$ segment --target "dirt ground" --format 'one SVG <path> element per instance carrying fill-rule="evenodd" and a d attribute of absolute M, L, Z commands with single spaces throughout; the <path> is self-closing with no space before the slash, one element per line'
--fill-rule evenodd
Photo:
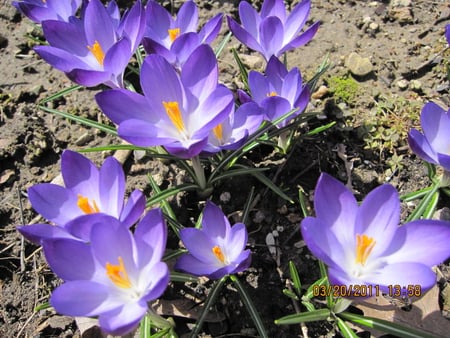
<path fill-rule="evenodd" d="M 247 164 L 271 167 L 266 175 L 296 201 L 301 186 L 310 198 L 320 172 L 327 172 L 347 183 L 361 199 L 376 186 L 385 182 L 393 184 L 401 194 L 416 190 L 429 184 L 423 163 L 410 153 L 405 136 L 410 127 L 417 125 L 422 103 L 431 100 L 450 107 L 449 82 L 445 74 L 450 55 L 444 36 L 444 26 L 450 23 L 450 3 L 444 0 L 387 0 L 381 1 L 313 0 L 309 24 L 318 20 L 322 22 L 318 33 L 308 45 L 288 54 L 288 65 L 299 67 L 305 79 L 310 79 L 327 55 L 331 65 L 317 85 L 323 87 L 313 95 L 308 111 L 318 113 L 305 128 L 310 129 L 332 121 L 338 122 L 334 127 L 319 135 L 302 139 L 286 158 L 263 146 L 246 156 Z M 75 150 L 109 144 L 120 144 L 118 139 L 37 109 L 37 102 L 72 84 L 66 77 L 40 60 L 32 49 L 40 29 L 16 12 L 8 0 L 0 0 L 0 316 L 0 337 L 100 337 L 94 332 L 81 333 L 73 319 L 56 315 L 51 309 L 33 311 L 37 306 L 46 302 L 50 293 L 60 282 L 47 267 L 39 248 L 23 241 L 14 227 L 36 221 L 36 215 L 26 198 L 26 189 L 34 184 L 53 180 L 59 174 L 59 158 L 64 149 Z M 216 187 L 212 198 L 229 215 L 239 215 L 253 186 L 256 198 L 248 224 L 249 240 L 253 253 L 252 267 L 240 276 L 259 311 L 271 337 L 297 337 L 302 333 L 299 326 L 276 327 L 273 320 L 295 312 L 291 301 L 282 294 L 288 275 L 287 263 L 293 260 L 306 287 L 319 277 L 318 264 L 304 245 L 299 230 L 301 215 L 298 205 L 292 205 L 274 195 L 254 179 L 246 177 L 233 179 Z M 421 328 L 439 336 L 449 336 L 450 323 L 446 318 L 448 310 L 444 289 L 449 278 L 448 264 L 437 268 L 439 286 L 411 305 L 395 304 L 384 299 L 355 305 L 367 314 Z M 216 315 L 210 318 L 204 328 L 203 337 L 256 337 L 257 332 L 234 287 L 230 284 L 222 292 L 216 306 Z M 129 189 L 136 187 L 151 195 L 147 174 L 151 173 L 163 189 L 189 180 L 174 163 L 157 161 L 132 155 L 125 161 Z M 220 57 L 221 80 L 232 89 L 242 87 L 230 48 L 237 48 L 247 66 L 262 71 L 264 62 L 233 38 Z M 96 120 L 105 121 L 93 99 L 97 88 L 73 92 L 48 106 Z M 188 285 L 171 285 L 161 301 L 177 305 L 179 309 L 187 306 L 186 294 L 197 301 L 204 300 L 211 282 Z M 184 194 L 171 202 L 181 222 L 189 226 L 198 216 L 203 206 L 192 194 Z M 239 1 L 198 1 L 202 22 L 219 12 L 236 16 Z M 188 306 L 188 310 L 174 313 L 180 335 L 188 333 L 197 313 Z M 330 323 L 312 323 L 307 325 L 310 337 L 340 336 Z M 276 230 L 278 234 L 276 255 L 269 252 L 265 237 Z M 90 154 L 98 163 L 112 153 Z M 449 199 L 443 199 L 438 208 L 449 206 Z M 404 216 L 411 210 L 412 205 L 404 205 Z M 224 20 L 221 37 L 228 31 Z M 359 328 L 354 328 L 364 336 L 371 336 Z M 260 0 L 251 2 L 258 8 Z M 292 7 L 298 1 L 288 1 Z M 170 1 L 163 3 L 170 9 Z M 174 248 L 179 244 L 172 240 Z"/>

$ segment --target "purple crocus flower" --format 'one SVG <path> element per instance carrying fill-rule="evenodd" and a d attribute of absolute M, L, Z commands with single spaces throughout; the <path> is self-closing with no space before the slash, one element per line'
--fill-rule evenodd
<path fill-rule="evenodd" d="M 446 171 L 450 171 L 450 139 L 448 135 L 450 128 L 450 110 L 446 111 L 436 104 L 432 102 L 428 102 L 423 108 L 421 114 L 421 123 L 423 134 L 413 128 L 408 135 L 408 142 L 413 152 L 422 159 L 430 163 L 441 165 Z"/>
<path fill-rule="evenodd" d="M 91 228 L 89 244 L 76 240 L 63 238 L 43 241 L 44 253 L 50 268 L 66 282 L 54 290 L 50 299 L 50 303 L 58 313 L 70 316 L 98 316 L 100 328 L 107 333 L 114 335 L 123 335 L 133 330 L 148 310 L 148 302 L 161 296 L 169 282 L 169 273 L 167 265 L 161 261 L 166 246 L 167 230 L 160 209 L 152 209 L 138 224 L 134 235 L 116 219 L 109 216 L 91 215 L 90 218 L 99 218 Z"/>
<path fill-rule="evenodd" d="M 305 109 L 309 101 L 309 91 L 307 87 L 303 85 L 301 73 L 296 66 L 288 72 L 283 63 L 273 56 L 268 63 L 264 75 L 256 71 L 250 71 L 248 81 L 250 92 L 250 96 L 242 90 L 238 91 L 239 99 L 243 102 L 254 101 L 264 110 L 265 118 L 269 121 L 273 121 L 286 114 L 292 110 L 297 108 L 297 111 L 277 125 L 279 127 L 284 127 L 288 121 L 297 116 Z"/>
<path fill-rule="evenodd" d="M 321 174 L 316 188 L 314 198 L 316 217 L 306 217 L 301 224 L 301 232 L 306 243 L 311 252 L 328 265 L 329 280 L 332 285 L 370 285 L 377 288 L 382 292 L 389 293 L 388 286 L 399 285 L 407 289 L 408 285 L 421 285 L 423 291 L 435 285 L 436 277 L 431 267 L 444 261 L 450 256 L 450 223 L 436 220 L 416 220 L 399 227 L 400 211 L 400 201 L 397 191 L 390 185 L 385 184 L 370 192 L 360 206 L 351 192 L 340 182 L 326 174 Z"/>
<path fill-rule="evenodd" d="M 99 213 L 109 215 L 122 222 L 125 227 L 129 227 L 134 224 L 143 213 L 145 206 L 145 198 L 141 191 L 133 190 L 126 204 L 124 203 L 125 187 L 125 175 L 119 162 L 112 157 L 108 157 L 99 170 L 90 160 L 79 154 L 69 150 L 65 150 L 62 155 L 61 164 L 61 171 L 65 186 L 48 183 L 34 185 L 28 189 L 28 197 L 33 208 L 46 219 L 56 225 L 44 224 L 35 224 L 28 226 L 21 226 L 17 229 L 29 240 L 39 245 L 44 238 L 65 237 L 78 237 L 88 241 L 88 231 L 78 228 L 78 217 L 86 215 L 90 215 Z"/>
<path fill-rule="evenodd" d="M 450 24 L 447 24 L 445 28 L 445 34 L 448 45 L 450 46 Z"/>
<path fill-rule="evenodd" d="M 248 236 L 245 224 L 241 223 L 237 223 L 231 227 L 228 220 L 219 207 L 208 201 L 204 210 L 201 223 L 202 229 L 190 228 L 185 228 L 180 231 L 180 237 L 189 252 L 180 257 L 176 263 L 174 268 L 198 276 L 206 276 L 212 279 L 219 279 L 226 275 L 243 271 L 249 267 L 251 260 L 251 254 L 250 250 L 244 250 L 247 243 Z"/>
<path fill-rule="evenodd" d="M 102 83 L 113 88 L 123 88 L 123 74 L 131 57 L 140 43 L 143 35 L 145 21 L 144 8 L 139 0 L 119 21 L 117 4 L 113 1 L 110 2 L 107 9 L 99 0 L 90 0 L 84 9 L 81 19 L 64 22 L 53 20 L 49 20 L 42 23 L 45 38 L 49 41 L 49 46 L 41 46 L 35 47 L 35 51 L 50 65 L 63 72 L 73 81 L 87 87 L 97 86 Z"/>
<path fill-rule="evenodd" d="M 224 86 L 218 84 L 218 66 L 214 53 L 209 45 L 202 45 L 193 52 L 184 65 L 180 74 L 162 57 L 158 55 L 149 55 L 144 61 L 141 71 L 141 85 L 144 95 L 121 89 L 105 91 L 96 95 L 97 103 L 105 114 L 118 125 L 118 134 L 124 139 L 133 144 L 141 146 L 164 146 L 169 153 L 182 158 L 190 158 L 199 154 L 204 148 L 207 142 L 210 131 L 229 116 L 233 110 L 234 105 L 232 92 Z"/>
<path fill-rule="evenodd" d="M 180 68 L 195 49 L 202 44 L 210 44 L 216 37 L 220 31 L 222 19 L 222 12 L 215 16 L 205 24 L 201 30 L 197 33 L 198 19 L 198 9 L 193 1 L 188 1 L 183 4 L 179 10 L 177 17 L 174 19 L 168 11 L 155 1 L 152 0 L 148 2 L 146 9 L 146 30 L 144 34 L 143 44 L 146 51 L 150 54 L 158 54 L 162 56 L 175 67 Z"/>
<path fill-rule="evenodd" d="M 70 17 L 74 16 L 81 4 L 82 0 L 64 0 L 66 1 L 58 0 L 25 0 L 21 1 L 13 1 L 12 4 L 15 7 L 24 15 L 34 22 L 39 24 L 43 21 L 48 20 L 56 20 L 68 22 Z"/>
<path fill-rule="evenodd" d="M 238 148 L 247 140 L 248 136 L 257 131 L 263 120 L 263 113 L 261 108 L 255 103 L 249 102 L 242 105 L 232 114 L 230 114 L 226 120 L 215 127 L 211 131 L 208 139 L 208 143 L 205 148 L 205 152 L 210 153 L 214 153 L 223 150 L 233 150 Z"/>
<path fill-rule="evenodd" d="M 290 15 L 287 15 L 284 2 L 283 0 L 264 0 L 262 6 L 260 14 L 246 1 L 241 1 L 239 5 L 239 15 L 242 26 L 230 17 L 227 17 L 229 27 L 237 39 L 249 48 L 262 54 L 267 61 L 272 56 L 280 56 L 285 52 L 304 45 L 310 41 L 318 30 L 319 22 L 316 22 L 303 33 L 299 35 L 307 20 L 311 5 L 311 0 L 304 0 L 294 7 Z"/>

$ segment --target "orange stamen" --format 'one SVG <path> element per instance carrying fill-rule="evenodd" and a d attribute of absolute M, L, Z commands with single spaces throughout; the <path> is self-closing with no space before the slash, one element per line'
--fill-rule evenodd
<path fill-rule="evenodd" d="M 89 202 L 89 199 L 79 194 L 78 193 L 78 198 L 77 205 L 85 214 L 89 214 L 96 213 L 100 212 L 100 211 L 94 199 L 92 202 L 93 202 L 92 206 Z"/>
<path fill-rule="evenodd" d="M 266 94 L 267 97 L 276 96 L 277 96 L 277 93 L 274 91 L 271 92 Z"/>
<path fill-rule="evenodd" d="M 109 279 L 117 286 L 121 288 L 130 288 L 132 285 L 124 265 L 122 257 L 119 256 L 118 259 L 119 265 L 113 265 L 108 262 L 106 264 L 106 273 Z"/>
<path fill-rule="evenodd" d="M 180 34 L 180 28 L 173 28 L 175 29 L 170 29 L 168 30 L 169 36 L 169 37 L 172 43 Z"/>
<path fill-rule="evenodd" d="M 366 262 L 374 247 L 376 243 L 376 242 L 373 238 L 366 236 L 368 235 L 363 235 L 357 234 L 356 237 L 356 263 L 358 263 L 364 266 Z"/>
<path fill-rule="evenodd" d="M 218 246 L 214 246 L 212 249 L 212 250 L 213 253 L 216 257 L 221 263 L 225 263 L 225 257 L 220 247 Z"/>
<path fill-rule="evenodd" d="M 104 52 L 99 42 L 96 40 L 92 46 L 87 46 L 87 47 L 89 50 L 94 56 L 99 64 L 103 66 L 104 58 L 105 57 Z"/>
<path fill-rule="evenodd" d="M 167 102 L 163 101 L 163 104 L 167 114 L 169 117 L 172 123 L 173 123 L 179 132 L 183 131 L 185 128 L 181 113 L 179 107 L 178 102 L 174 101 L 175 102 Z"/>
<path fill-rule="evenodd" d="M 222 124 L 220 124 L 213 128 L 213 132 L 217 139 L 221 142 L 223 142 L 223 129 Z"/>

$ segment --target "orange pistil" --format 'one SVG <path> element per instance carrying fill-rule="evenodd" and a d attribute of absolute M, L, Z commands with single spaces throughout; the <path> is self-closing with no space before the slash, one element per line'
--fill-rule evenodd
<path fill-rule="evenodd" d="M 94 199 L 92 202 L 93 202 L 92 206 L 89 202 L 89 199 L 79 194 L 78 195 L 78 199 L 77 204 L 80 209 L 86 214 L 98 213 L 100 211 Z"/>
<path fill-rule="evenodd" d="M 168 29 L 169 37 L 172 43 L 180 34 L 180 28 L 175 28 L 173 29 Z"/>
<path fill-rule="evenodd" d="M 109 279 L 117 286 L 121 288 L 131 288 L 132 285 L 124 265 L 122 257 L 119 256 L 118 259 L 119 264 L 117 265 L 113 265 L 108 262 L 106 264 L 106 273 Z"/>
<path fill-rule="evenodd" d="M 99 42 L 96 40 L 92 46 L 87 46 L 87 47 L 89 50 L 94 56 L 99 64 L 103 66 L 104 59 L 105 57 L 104 52 Z"/>
<path fill-rule="evenodd" d="M 212 250 L 213 253 L 216 257 L 221 263 L 225 263 L 225 257 L 220 247 L 218 246 L 214 246 L 212 249 Z"/>
<path fill-rule="evenodd" d="M 271 92 L 266 94 L 267 97 L 276 96 L 277 96 L 277 93 L 274 91 Z"/>
<path fill-rule="evenodd" d="M 363 235 L 357 234 L 356 237 L 356 262 L 364 266 L 366 262 L 374 247 L 376 243 L 376 242 L 373 238 L 366 236 L 368 235 Z"/>
<path fill-rule="evenodd" d="M 184 131 L 185 129 L 184 123 L 182 117 L 179 107 L 178 102 L 174 101 L 172 102 L 168 102 L 162 101 L 163 104 L 167 114 L 169 117 L 171 121 L 175 126 L 179 132 Z"/>
<path fill-rule="evenodd" d="M 213 132 L 217 139 L 221 142 L 223 142 L 223 129 L 222 124 L 220 124 L 213 128 Z"/>

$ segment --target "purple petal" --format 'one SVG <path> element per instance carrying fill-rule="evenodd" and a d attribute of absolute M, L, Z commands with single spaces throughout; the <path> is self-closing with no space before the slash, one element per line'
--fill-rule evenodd
<path fill-rule="evenodd" d="M 132 56 L 131 43 L 128 38 L 122 38 L 109 49 L 105 56 L 104 61 L 104 67 L 105 71 L 117 75 L 122 75 L 124 72 Z"/>
<path fill-rule="evenodd" d="M 33 225 L 18 226 L 17 229 L 26 239 L 37 245 L 42 245 L 42 241 L 48 239 L 60 239 L 64 238 L 73 239 L 75 238 L 66 230 L 63 227 L 46 224 L 31 224 Z"/>
<path fill-rule="evenodd" d="M 341 245 L 342 239 L 339 239 L 331 229 L 330 224 L 325 222 L 321 218 L 307 217 L 301 222 L 301 231 L 303 238 L 309 249 L 315 256 L 331 267 L 338 265 L 341 263 L 346 261 L 346 253 L 343 246 Z"/>
<path fill-rule="evenodd" d="M 437 153 L 438 158 L 438 162 L 446 171 L 450 171 L 450 155 L 444 154 Z"/>
<path fill-rule="evenodd" d="M 128 119 L 148 120 L 150 122 L 155 122 L 158 120 L 152 117 L 151 111 L 148 103 L 146 99 L 143 95 L 123 89 L 115 89 L 111 90 L 103 91 L 95 95 L 96 101 L 105 115 L 107 115 L 114 123 L 119 124 Z"/>
<path fill-rule="evenodd" d="M 287 19 L 284 23 L 285 37 L 285 41 L 291 41 L 298 34 L 305 24 L 308 18 L 310 10 L 311 4 L 310 0 L 305 0 L 300 3 L 296 5 L 289 15 Z"/>
<path fill-rule="evenodd" d="M 429 102 L 422 108 L 421 119 L 421 125 L 425 136 L 433 150 L 438 153 L 450 154 L 450 144 L 448 136 L 448 132 L 450 129 L 450 115 L 443 109 L 439 106 L 433 102 Z"/>
<path fill-rule="evenodd" d="M 186 1 L 181 7 L 178 12 L 177 17 L 175 21 L 175 28 L 180 28 L 180 32 L 184 33 L 191 32 L 196 32 L 198 24 L 198 9 L 193 1 Z"/>
<path fill-rule="evenodd" d="M 266 119 L 272 122 L 286 114 L 290 112 L 294 108 L 288 100 L 282 97 L 276 96 L 272 96 L 267 98 L 261 102 L 261 106 L 266 114 Z M 286 125 L 288 121 L 295 117 L 300 112 L 295 112 L 277 124 L 278 127 L 282 127 Z"/>
<path fill-rule="evenodd" d="M 65 74 L 74 82 L 82 85 L 86 87 L 94 87 L 99 85 L 103 83 L 107 84 L 108 81 L 111 80 L 111 74 L 107 72 L 81 69 L 75 69 Z M 109 87 L 115 88 L 120 87 L 116 84 Z"/>
<path fill-rule="evenodd" d="M 271 87 L 269 82 L 265 76 L 258 72 L 254 71 L 250 71 L 248 79 L 249 87 L 251 91 L 251 95 L 254 101 L 259 104 L 268 97 L 271 93 Z"/>
<path fill-rule="evenodd" d="M 49 64 L 53 67 L 63 72 L 68 72 L 75 68 L 85 68 L 89 66 L 77 57 L 67 51 L 50 46 L 38 46 L 33 49 L 37 54 Z"/>
<path fill-rule="evenodd" d="M 212 252 L 213 247 L 217 244 L 214 239 L 205 234 L 205 232 L 201 230 L 192 228 L 185 228 L 180 230 L 180 237 L 188 251 L 190 255 L 203 262 L 210 265 L 217 265 L 219 262 Z"/>
<path fill-rule="evenodd" d="M 313 38 L 317 31 L 320 25 L 320 22 L 316 22 L 311 26 L 304 32 L 291 41 L 288 42 L 284 47 L 279 50 L 277 56 L 281 55 L 282 54 L 287 51 L 300 47 L 308 43 Z"/>
<path fill-rule="evenodd" d="M 100 210 L 116 218 L 119 218 L 122 210 L 125 191 L 125 176 L 121 164 L 113 157 L 107 157 L 99 171 L 99 189 L 101 206 Z"/>
<path fill-rule="evenodd" d="M 49 42 L 50 46 L 66 51 L 70 54 L 83 57 L 90 53 L 87 47 L 88 43 L 86 40 L 84 32 L 80 26 L 80 25 L 54 20 L 50 20 L 42 23 L 43 32 L 46 39 Z"/>
<path fill-rule="evenodd" d="M 206 236 L 214 240 L 216 238 L 225 238 L 228 234 L 230 228 L 230 224 L 223 212 L 218 206 L 211 202 L 207 201 L 205 208 L 203 212 L 202 223 L 202 230 Z"/>
<path fill-rule="evenodd" d="M 141 41 L 144 33 L 145 25 L 145 11 L 144 7 L 140 1 L 136 1 L 132 8 L 126 13 L 121 22 L 118 30 L 121 34 L 129 39 L 131 43 L 131 51 L 134 52 L 137 48 Z"/>
<path fill-rule="evenodd" d="M 54 290 L 50 299 L 50 303 L 58 313 L 71 316 L 94 316 L 99 314 L 106 310 L 110 310 L 111 303 L 107 302 L 109 294 L 109 290 L 107 286 L 95 282 L 83 280 L 78 280 L 76 281 L 70 281 L 63 284 Z"/>
<path fill-rule="evenodd" d="M 162 262 L 159 262 L 153 265 L 146 265 L 153 267 L 146 273 L 148 271 L 142 271 L 143 276 L 148 276 L 149 287 L 148 285 L 149 292 L 141 299 L 147 301 L 152 301 L 160 297 L 164 292 L 168 285 L 170 281 L 170 275 L 168 267 L 166 263 Z"/>
<path fill-rule="evenodd" d="M 129 197 L 126 203 L 120 216 L 120 220 L 123 225 L 127 227 L 132 226 L 139 218 L 143 213 L 145 208 L 146 200 L 144 194 L 138 190 L 134 190 Z"/>
<path fill-rule="evenodd" d="M 282 23 L 278 17 L 269 17 L 261 21 L 260 30 L 260 42 L 263 53 L 262 53 L 266 60 L 269 60 L 271 56 L 275 55 L 277 56 L 281 54 L 279 52 L 283 46 L 283 40 L 284 32 Z"/>
<path fill-rule="evenodd" d="M 105 313 L 101 313 L 99 317 L 99 324 L 102 330 L 109 334 L 116 336 L 122 336 L 130 332 L 137 327 L 140 321 L 145 314 L 148 309 L 148 307 L 146 303 L 142 301 L 137 302 L 133 302 L 127 303 L 119 307 Z"/>
<path fill-rule="evenodd" d="M 395 236 L 392 242 L 397 242 L 400 247 L 397 251 L 390 254 L 387 258 L 389 263 L 414 262 L 423 264 L 430 267 L 443 262 L 450 257 L 450 246 L 447 244 L 450 243 L 450 224 L 446 222 L 434 220 L 417 220 L 403 225 L 400 229 L 405 230 L 405 236 Z"/>
<path fill-rule="evenodd" d="M 387 265 L 381 270 L 377 270 L 377 272 L 367 277 L 367 280 L 376 285 L 384 286 L 399 285 L 402 287 L 406 287 L 409 285 L 420 285 L 422 290 L 430 289 L 436 282 L 436 276 L 429 266 L 414 262 L 403 262 L 401 263 L 396 263 Z"/>
<path fill-rule="evenodd" d="M 242 24 L 243 29 L 254 38 L 255 42 L 258 40 L 259 34 L 259 28 L 261 20 L 260 16 L 257 12 L 251 5 L 251 4 L 245 1 L 241 1 L 239 4 L 239 17 Z M 233 32 L 234 33 L 233 29 L 231 29 Z"/>
<path fill-rule="evenodd" d="M 220 31 L 222 22 L 223 14 L 224 13 L 219 13 L 207 22 L 203 27 L 199 33 L 199 37 L 201 38 L 202 43 L 209 44 L 211 44 L 214 39 L 216 38 Z"/>
<path fill-rule="evenodd" d="M 282 22 L 284 22 L 286 17 L 286 11 L 285 7 L 284 2 L 283 0 L 265 0 L 262 5 L 261 12 L 261 18 L 265 18 L 270 16 L 274 16 L 279 18 Z"/>
<path fill-rule="evenodd" d="M 242 105 L 246 103 L 253 102 L 252 98 L 244 91 L 240 89 L 238 89 L 237 92 L 238 98 Z"/>
<path fill-rule="evenodd" d="M 146 30 L 144 36 L 149 38 L 162 45 L 166 48 L 170 48 L 171 43 L 168 31 L 171 27 L 172 19 L 170 13 L 166 10 L 159 4 L 154 0 L 148 2 L 145 15 L 146 17 Z"/>
<path fill-rule="evenodd" d="M 209 45 L 201 45 L 188 58 L 182 69 L 181 76 L 181 80 L 184 86 L 189 89 L 194 96 L 197 97 L 200 102 L 204 101 L 215 89 L 217 87 L 218 79 L 218 71 L 217 60 L 213 51 Z"/>
<path fill-rule="evenodd" d="M 173 137 L 168 137 L 164 129 L 156 127 L 154 123 L 151 123 L 143 120 L 133 119 L 123 121 L 119 126 L 118 131 L 120 137 L 129 142 L 136 145 L 145 147 L 152 146 L 156 146 L 165 145 L 169 143 L 174 142 Z"/>
<path fill-rule="evenodd" d="M 66 188 L 71 189 L 76 189 L 83 192 L 85 196 L 98 196 L 99 176 L 99 172 L 97 168 L 89 159 L 78 153 L 70 150 L 65 150 L 61 157 L 61 171 Z"/>
<path fill-rule="evenodd" d="M 356 218 L 358 211 L 358 205 L 354 196 L 343 184 L 326 173 L 322 173 L 317 184 L 314 196 L 314 206 L 317 218 L 330 227 L 330 230 L 334 232 L 342 246 L 347 246 L 353 244 L 354 240 L 354 230 Z"/>
<path fill-rule="evenodd" d="M 54 184 L 44 183 L 33 186 L 28 189 L 28 196 L 33 208 L 45 218 L 54 223 L 59 225 L 63 225 L 75 218 L 83 214 L 82 210 L 78 207 L 77 202 L 78 201 L 77 196 L 63 187 Z"/>
<path fill-rule="evenodd" d="M 24 15 L 34 22 L 39 24 L 43 21 L 48 20 L 56 20 L 57 18 L 53 12 L 48 10 L 47 8 L 40 5 L 36 5 L 28 3 L 24 3 L 23 1 L 19 2 L 14 1 L 12 4 L 17 9 Z"/>
<path fill-rule="evenodd" d="M 438 162 L 437 155 L 430 145 L 428 141 L 422 133 L 415 129 L 411 129 L 408 135 L 408 142 L 411 149 L 415 154 L 427 162 L 437 164 Z"/>
<path fill-rule="evenodd" d="M 248 31 L 243 28 L 235 21 L 230 17 L 228 15 L 227 19 L 229 27 L 235 37 L 243 44 L 249 48 L 258 52 L 263 53 L 262 47 L 260 45 L 256 38 L 251 35 Z M 241 4 L 245 3 L 247 2 L 242 1 Z"/>
<path fill-rule="evenodd" d="M 164 145 L 165 149 L 171 154 L 177 157 L 184 159 L 189 159 L 200 154 L 205 148 L 208 140 L 207 135 L 205 138 L 200 140 L 190 141 L 190 144 L 185 146 L 185 145 L 181 146 L 179 142 L 171 144 Z"/>
<path fill-rule="evenodd" d="M 64 227 L 70 234 L 83 241 L 87 243 L 91 241 L 91 231 L 93 227 L 97 224 L 108 224 L 113 216 L 101 213 L 94 213 L 90 214 L 83 215 L 71 220 L 71 221 L 64 225 Z"/>
<path fill-rule="evenodd" d="M 48 263 L 53 272 L 57 274 L 61 278 L 66 281 L 83 280 L 88 280 L 92 278 L 96 272 L 96 265 L 92 256 L 89 244 L 80 241 L 68 239 L 56 239 L 44 241 L 43 246 L 45 256 Z"/>
<path fill-rule="evenodd" d="M 450 45 L 450 24 L 447 24 L 445 28 L 445 35 L 447 42 L 448 45 Z"/>
<path fill-rule="evenodd" d="M 178 258 L 174 268 L 177 270 L 185 272 L 197 276 L 208 276 L 219 269 L 221 267 L 209 262 L 204 262 L 199 260 L 193 256 L 189 254 L 185 254 Z"/>
<path fill-rule="evenodd" d="M 89 46 L 91 46 L 97 41 L 105 52 L 107 50 L 116 42 L 115 32 L 115 28 L 113 22 L 104 5 L 98 0 L 90 0 L 86 8 L 84 19 L 86 38 Z"/>
<path fill-rule="evenodd" d="M 167 228 L 161 209 L 157 208 L 149 211 L 139 223 L 134 234 L 137 249 L 140 255 L 138 263 L 138 267 L 142 267 L 145 265 L 153 265 L 161 260 L 165 251 L 167 238 Z"/>
<path fill-rule="evenodd" d="M 173 43 L 171 47 L 170 54 L 171 54 L 170 59 L 165 56 L 165 54 L 159 54 L 166 58 L 176 69 L 181 69 L 193 52 L 201 45 L 201 41 L 199 35 L 193 32 L 189 32 L 191 33 L 186 33 L 179 36 Z"/>
<path fill-rule="evenodd" d="M 288 71 L 286 67 L 276 56 L 272 56 L 269 60 L 267 64 L 265 72 L 267 77 L 272 81 L 286 77 L 288 75 Z M 279 86 L 274 86 L 277 87 Z"/>
<path fill-rule="evenodd" d="M 400 217 L 400 202 L 397 190 L 390 185 L 384 184 L 371 191 L 365 198 L 358 211 L 353 235 L 360 234 L 364 234 L 376 240 L 376 244 L 372 252 L 371 256 L 380 256 L 390 244 L 393 237 L 398 228 Z"/>
<path fill-rule="evenodd" d="M 237 223 L 232 226 L 230 233 L 226 241 L 225 245 L 226 255 L 228 259 L 234 261 L 238 261 L 238 258 L 241 254 L 245 248 L 247 244 L 247 235 L 248 237 L 247 230 L 245 224 L 241 223 Z"/>

